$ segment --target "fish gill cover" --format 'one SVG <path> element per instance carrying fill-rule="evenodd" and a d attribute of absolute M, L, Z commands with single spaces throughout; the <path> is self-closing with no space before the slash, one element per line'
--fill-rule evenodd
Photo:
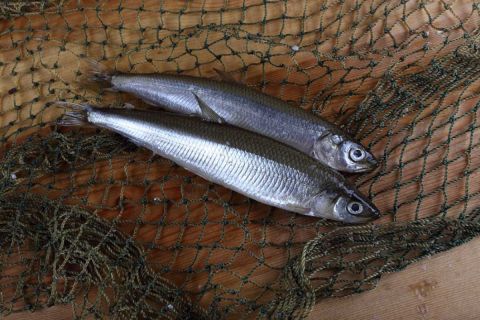
<path fill-rule="evenodd" d="M 3 1 L 1 6 L 0 69 L 2 159 L 0 163 L 0 285 L 2 315 L 67 303 L 77 318 L 266 318 L 285 319 L 307 317 L 315 302 L 322 298 L 343 296 L 374 288 L 384 273 L 398 271 L 412 262 L 466 242 L 480 233 L 479 209 L 480 199 L 480 158 L 478 117 L 480 73 L 479 3 L 470 1 L 366 0 L 354 1 L 91 1 Z M 164 72 L 215 78 L 215 68 L 229 72 L 237 81 L 307 109 L 338 124 L 370 148 L 381 163 L 376 171 L 351 178 L 363 192 L 371 197 L 383 214 L 374 224 L 353 226 L 297 215 L 263 205 L 204 180 L 114 134 L 90 128 L 64 130 L 54 124 L 63 111 L 50 103 L 60 101 L 143 105 L 129 96 L 89 87 L 83 82 L 89 59 L 99 61 L 113 70 L 131 73 Z"/>

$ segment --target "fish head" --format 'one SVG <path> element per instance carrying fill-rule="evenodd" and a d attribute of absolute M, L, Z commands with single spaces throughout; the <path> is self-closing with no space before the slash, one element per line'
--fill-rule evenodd
<path fill-rule="evenodd" d="M 339 171 L 355 173 L 370 171 L 376 167 L 377 162 L 373 155 L 364 147 L 360 144 L 355 142 L 348 138 L 338 134 L 330 134 L 319 137 L 315 142 L 313 148 L 313 157 L 332 168 Z"/>
<path fill-rule="evenodd" d="M 321 217 L 352 224 L 365 223 L 379 217 L 379 211 L 372 202 L 366 199 L 357 192 L 350 194 L 342 190 L 333 191 L 331 190 L 319 194 L 313 199 L 309 215 L 317 217 Z"/>

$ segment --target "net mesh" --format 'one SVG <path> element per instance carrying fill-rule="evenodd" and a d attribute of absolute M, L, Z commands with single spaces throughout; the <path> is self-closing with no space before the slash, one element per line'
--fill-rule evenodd
<path fill-rule="evenodd" d="M 373 288 L 383 273 L 398 271 L 418 259 L 464 243 L 479 234 L 479 136 L 478 118 L 480 70 L 479 2 L 475 1 L 370 0 L 278 1 L 107 1 L 68 0 L 62 1 L 1 1 L 0 74 L 2 160 L 0 164 L 0 275 L 0 311 L 3 315 L 63 304 L 71 305 L 73 318 L 305 318 L 318 299 L 352 294 Z M 384 214 L 371 225 L 351 226 L 297 215 L 260 204 L 207 181 L 111 133 L 90 128 L 68 131 L 54 124 L 62 111 L 50 104 L 55 100 L 86 101 L 102 104 L 142 103 L 127 95 L 98 91 L 81 84 L 90 58 L 99 61 L 112 70 L 130 73 L 166 72 L 213 78 L 215 68 L 232 73 L 237 81 L 311 111 L 342 126 L 371 149 L 381 163 L 374 173 L 350 177 Z"/>

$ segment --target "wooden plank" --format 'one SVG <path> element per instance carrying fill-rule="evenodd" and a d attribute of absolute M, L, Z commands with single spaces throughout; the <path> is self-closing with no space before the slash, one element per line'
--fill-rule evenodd
<path fill-rule="evenodd" d="M 3 46 L 0 57 L 4 64 L 1 69 L 2 114 L 0 123 L 5 126 L 13 120 L 19 120 L 8 131 L 55 119 L 61 110 L 52 108 L 43 111 L 41 115 L 29 121 L 30 115 L 44 109 L 44 102 L 72 96 L 71 90 L 83 96 L 92 97 L 72 85 L 77 79 L 76 70 L 86 68 L 78 54 L 83 53 L 97 60 L 107 51 L 110 68 L 116 61 L 121 71 L 130 71 L 127 61 L 135 62 L 134 72 L 175 71 L 178 67 L 190 74 L 204 77 L 213 75 L 213 67 L 237 71 L 248 65 L 243 82 L 258 84 L 264 77 L 269 82 L 264 92 L 299 103 L 304 96 L 307 106 L 320 101 L 326 108 L 325 116 L 335 121 L 340 109 L 356 106 L 376 82 L 371 79 L 363 83 L 364 76 L 379 76 L 392 59 L 382 58 L 374 69 L 364 67 L 352 72 L 351 77 L 359 79 L 343 85 L 339 80 L 345 74 L 337 70 L 362 64 L 353 56 L 345 62 L 328 61 L 329 67 L 337 71 L 327 76 L 325 67 L 317 67 L 318 59 L 312 52 L 314 38 L 324 43 L 315 49 L 321 52 L 330 52 L 333 44 L 331 37 L 341 29 L 343 37 L 334 41 L 344 49 L 337 54 L 346 54 L 350 46 L 342 45 L 355 36 L 360 36 L 352 51 L 363 51 L 370 38 L 370 32 L 364 32 L 372 20 L 381 21 L 384 10 L 377 10 L 374 16 L 362 19 L 357 30 L 350 29 L 348 24 L 332 23 L 323 33 L 315 32 L 305 36 L 300 44 L 295 37 L 288 37 L 275 49 L 276 63 L 285 67 L 258 64 L 258 57 L 246 53 L 246 47 L 253 52 L 270 53 L 271 48 L 260 41 L 230 40 L 227 44 L 242 55 L 231 57 L 225 45 L 214 47 L 214 43 L 225 36 L 221 31 L 208 31 L 208 43 L 220 59 L 213 58 L 209 50 L 203 50 L 205 32 L 178 43 L 174 50 L 177 61 L 166 61 L 172 54 L 168 48 L 135 54 L 139 36 L 145 44 L 157 44 L 157 25 L 163 24 L 162 38 L 171 33 L 164 30 L 179 28 L 178 14 L 159 14 L 158 0 L 126 1 L 125 8 L 137 8 L 142 2 L 146 11 L 126 10 L 121 14 L 116 11 L 117 1 L 105 2 L 101 5 L 102 14 L 97 13 L 95 0 L 82 1 L 84 12 L 66 6 L 63 17 L 53 14 L 2 22 L 5 30 L 11 26 L 17 32 L 0 35 L 0 42 Z M 136 163 L 115 159 L 112 166 L 97 162 L 95 169 L 89 168 L 77 171 L 76 182 L 86 182 L 92 177 L 107 179 L 113 170 L 117 185 L 105 186 L 100 183 L 84 192 L 91 204 L 101 204 L 115 209 L 99 212 L 102 216 L 111 219 L 119 214 L 116 205 L 123 196 L 132 204 L 120 215 L 129 222 L 119 225 L 125 233 L 132 234 L 135 226 L 136 240 L 152 240 L 167 248 L 178 242 L 184 245 L 218 243 L 231 247 L 241 244 L 245 236 L 243 229 L 210 224 L 206 228 L 173 226 L 162 228 L 156 239 L 159 228 L 144 224 L 165 217 L 170 224 L 182 220 L 199 223 L 208 210 L 209 221 L 222 221 L 224 214 L 223 207 L 213 204 L 191 206 L 188 218 L 182 208 L 163 208 L 162 204 L 149 206 L 143 213 L 138 204 L 145 195 L 149 200 L 166 195 L 171 199 L 180 200 L 180 187 L 185 198 L 195 199 L 209 184 L 199 178 L 195 186 L 182 184 L 180 177 L 166 183 L 158 182 L 167 172 L 189 177 L 186 171 L 157 163 L 146 171 L 146 157 L 135 156 Z M 480 254 L 475 251 L 475 242 L 415 265 L 400 273 L 386 276 L 376 290 L 350 298 L 322 301 L 315 309 L 311 319 L 356 319 L 423 318 L 428 319 L 449 318 L 478 313 L 475 267 L 480 258 Z M 255 257 L 261 255 L 271 265 L 280 268 L 292 252 L 273 248 L 259 249 L 258 243 L 262 240 L 285 242 L 291 235 L 290 228 L 268 227 L 264 235 L 261 227 L 252 223 L 248 227 L 250 239 L 243 254 L 235 254 L 227 250 L 217 250 L 211 255 L 208 249 L 152 250 L 150 255 L 154 263 L 170 264 L 178 271 L 190 265 L 199 270 L 207 263 L 216 263 L 233 259 L 228 268 L 242 275 L 256 268 L 256 273 L 249 278 L 261 284 L 273 281 L 280 273 L 266 266 L 257 267 L 258 261 Z M 298 23 L 293 19 L 278 23 L 285 3 L 273 1 L 264 9 L 260 6 L 250 7 L 244 15 L 247 22 L 261 21 L 265 14 L 269 20 L 265 31 L 254 23 L 242 27 L 253 35 L 260 31 L 265 35 L 278 35 L 280 25 L 290 33 L 297 33 Z M 193 11 L 181 17 L 182 29 L 198 24 L 219 23 L 218 9 L 226 5 L 224 0 L 216 1 L 195 1 L 190 3 L 170 2 L 162 8 L 173 11 L 185 8 Z M 375 36 L 378 48 L 392 45 L 391 37 L 401 39 L 409 35 L 399 19 L 405 8 L 399 7 L 389 15 L 389 20 L 396 22 L 388 36 Z M 10 319 L 69 319 L 70 306 L 56 306 L 40 312 L 12 315 Z M 425 9 L 408 16 L 407 25 L 421 28 L 429 18 L 424 11 L 436 16 L 445 9 L 433 3 L 428 3 Z M 300 16 L 304 7 L 307 13 L 318 9 L 317 1 L 307 1 L 294 5 L 288 4 L 288 15 Z M 237 275 L 217 273 L 215 281 L 230 288 L 237 288 L 242 284 Z M 275 221 L 306 223 L 314 219 L 277 212 L 272 216 Z M 421 167 L 421 158 L 403 170 L 403 180 L 417 176 Z M 306 241 L 314 236 L 314 229 L 295 229 L 292 241 Z M 255 204 L 249 218 L 258 220 L 271 214 L 268 207 Z M 393 207 L 393 190 L 375 202 L 384 212 Z M 442 199 L 423 201 L 422 214 L 436 213 Z M 209 274 L 205 271 L 188 280 L 189 288 L 201 287 Z M 389 187 L 398 178 L 396 170 L 392 174 L 383 178 L 373 191 Z M 443 183 L 441 174 L 426 177 L 425 192 L 437 188 L 433 183 Z M 403 207 L 397 218 L 408 221 L 414 211 L 415 203 Z M 317 14 L 304 21 L 305 31 L 317 30 L 319 23 Z M 416 183 L 399 197 L 400 202 L 415 198 L 418 192 Z M 421 140 L 409 145 L 407 156 L 415 156 L 427 141 Z M 224 14 L 222 24 L 236 23 L 240 16 L 236 10 Z M 450 177 L 463 173 L 466 164 L 458 160 L 449 170 Z M 325 25 L 335 19 L 338 7 L 334 4 L 323 16 Z M 249 297 L 258 293 L 255 285 L 249 283 L 243 287 L 242 296 Z M 458 23 L 445 13 L 435 24 L 445 26 Z M 465 151 L 466 145 L 455 140 L 450 153 L 461 154 Z M 429 34 L 429 45 L 435 48 L 441 38 L 433 30 Z M 464 195 L 461 186 L 452 185 L 450 199 Z M 103 45 L 104 38 L 99 17 L 108 25 L 108 45 Z M 215 199 L 229 198 L 230 192 L 217 186 Z M 30 55 L 19 56 L 18 45 L 34 49 Z M 248 205 L 242 205 L 237 216 L 228 216 L 229 221 L 242 218 Z M 356 101 L 340 95 L 353 89 L 357 93 Z M 429 161 L 441 162 L 444 149 L 440 149 Z M 244 1 L 227 1 L 230 8 L 240 8 Z M 145 177 L 154 182 L 148 190 L 142 185 Z M 345 11 L 358 3 L 352 0 L 344 2 Z M 330 93 L 340 94 L 339 98 L 323 102 Z M 380 34 L 383 23 L 376 23 L 373 32 Z M 58 45 L 64 41 L 68 50 L 59 52 Z M 412 118 L 405 118 L 398 128 L 404 128 Z M 397 165 L 398 156 L 389 160 L 388 166 Z M 174 275 L 171 279 L 181 285 L 184 279 Z M 290 48 L 295 44 L 301 49 L 294 55 Z M 51 85 L 58 90 L 55 95 L 47 93 Z M 477 23 L 475 15 L 464 27 Z M 137 19 L 146 30 L 140 35 Z M 124 27 L 122 34 L 114 27 L 121 23 Z M 32 78 L 39 79 L 40 87 L 33 86 Z M 62 176 L 55 176 L 57 186 L 61 186 Z M 295 85 L 280 85 L 284 78 Z M 445 139 L 445 131 L 432 138 Z M 83 46 L 83 40 L 92 42 L 88 49 Z M 305 87 L 306 78 L 317 80 Z M 42 30 L 46 22 L 55 29 Z M 39 40 L 43 34 L 48 34 L 49 41 Z M 383 151 L 383 144 L 378 144 L 377 155 Z M 472 166 L 478 167 L 478 161 L 472 156 Z M 90 24 L 87 30 L 81 29 L 86 20 Z M 22 103 L 22 113 L 13 105 Z M 202 14 L 197 10 L 203 7 L 209 12 Z M 211 296 L 201 300 L 207 306 Z M 181 55 L 188 48 L 192 50 L 191 54 Z M 442 114 L 436 120 L 440 120 L 451 114 Z M 468 142 L 468 135 L 463 135 L 462 142 Z M 419 49 L 414 44 L 406 51 Z M 67 23 L 75 31 L 67 32 Z M 454 132 L 463 124 L 458 121 Z M 465 103 L 460 108 L 473 108 Z M 452 302 L 458 302 L 460 307 L 453 307 Z M 196 58 L 201 62 L 198 68 L 195 64 Z M 7 94 L 13 88 L 19 92 Z M 297 64 L 303 71 L 295 71 Z M 120 57 L 119 52 L 130 52 Z M 39 61 L 49 66 L 48 71 Z M 457 5 L 468 2 L 458 0 Z M 63 177 L 66 184 L 72 181 Z M 476 196 L 471 202 L 480 201 Z M 42 50 L 36 49 L 42 43 Z M 56 63 L 59 69 L 52 69 Z M 24 41 L 27 36 L 32 40 Z"/>
<path fill-rule="evenodd" d="M 60 320 L 67 320 L 72 319 L 72 311 L 70 305 L 63 305 L 59 306 L 55 306 L 41 310 L 33 312 L 26 312 L 16 313 L 3 318 L 6 320 L 47 320 L 51 319 Z"/>
<path fill-rule="evenodd" d="M 330 320 L 339 319 L 348 320 L 369 319 L 373 320 L 394 319 L 417 319 L 421 320 L 434 319 L 477 319 L 480 312 L 480 305 L 477 300 L 480 295 L 480 276 L 478 272 L 478 266 L 480 262 L 480 239 L 477 238 L 466 244 L 451 250 L 423 260 L 410 266 L 398 273 L 385 275 L 376 289 L 368 292 L 343 298 L 327 299 L 318 303 L 314 309 L 309 319 Z"/>
<path fill-rule="evenodd" d="M 418 262 L 397 273 L 385 275 L 376 289 L 364 293 L 343 298 L 327 299 L 318 303 L 308 319 L 329 320 L 343 319 L 347 320 L 372 319 L 370 320 L 403 319 L 407 320 L 417 319 L 421 320 L 454 319 L 476 319 L 480 313 L 480 305 L 477 300 L 480 295 L 480 280 L 478 272 L 478 265 L 480 261 L 480 239 L 475 239 L 464 245 Z M 54 319 L 71 319 L 71 309 L 69 305 L 53 307 L 33 313 L 25 312 L 7 316 L 4 320 L 24 320 L 37 319 L 41 320 Z"/>

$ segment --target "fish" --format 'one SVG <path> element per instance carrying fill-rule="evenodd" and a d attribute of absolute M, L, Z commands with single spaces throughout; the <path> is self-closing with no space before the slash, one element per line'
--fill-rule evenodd
<path fill-rule="evenodd" d="M 58 122 L 60 125 L 75 126 L 88 124 L 116 132 L 134 143 L 176 163 L 200 177 L 235 191 L 259 202 L 304 215 L 324 218 L 351 223 L 363 223 L 378 217 L 379 211 L 370 200 L 365 197 L 339 173 L 327 167 L 308 156 L 286 145 L 266 137 L 237 127 L 208 122 L 197 118 L 155 110 L 107 108 L 83 104 L 71 107 Z"/>
<path fill-rule="evenodd" d="M 92 61 L 88 73 L 88 79 L 102 84 L 110 90 L 130 93 L 141 99 L 150 105 L 163 108 L 168 111 L 197 116 L 213 122 L 226 123 L 263 135 L 292 147 L 304 153 L 335 170 L 351 173 L 360 173 L 373 170 L 377 165 L 377 160 L 366 148 L 343 132 L 340 128 L 318 116 L 299 108 L 292 107 L 281 99 L 267 95 L 252 88 L 235 83 L 231 80 L 221 81 L 196 77 L 165 74 L 130 74 L 110 72 L 101 64 Z"/>

